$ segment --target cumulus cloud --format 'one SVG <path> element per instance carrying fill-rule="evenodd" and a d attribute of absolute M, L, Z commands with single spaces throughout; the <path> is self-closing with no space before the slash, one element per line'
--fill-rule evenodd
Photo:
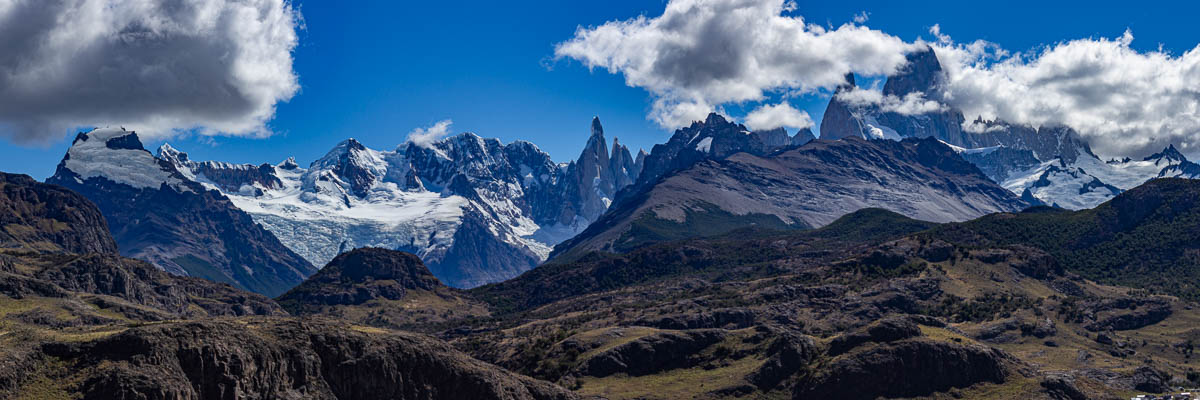
<path fill-rule="evenodd" d="M 428 127 L 422 127 L 416 128 L 409 132 L 406 141 L 424 147 L 428 147 L 433 143 L 451 134 L 450 127 L 453 123 L 449 118 L 438 122 Z"/>
<path fill-rule="evenodd" d="M 649 118 L 667 129 L 682 126 L 728 104 L 762 103 L 777 93 L 789 97 L 837 87 L 849 71 L 864 76 L 885 76 L 904 64 L 905 54 L 928 45 L 934 47 L 947 75 L 938 92 L 895 97 L 882 95 L 878 90 L 857 90 L 839 94 L 862 104 L 878 104 L 886 110 L 910 115 L 940 111 L 950 107 L 962 110 L 968 122 L 977 116 L 1033 126 L 1066 125 L 1077 129 L 1101 155 L 1136 156 L 1157 150 L 1171 142 L 1186 150 L 1200 148 L 1200 46 L 1179 55 L 1163 51 L 1139 51 L 1131 47 L 1133 36 L 1130 31 L 1113 38 L 1088 38 L 1055 43 L 1025 52 L 1012 52 L 988 41 L 956 42 L 936 24 L 929 31 L 934 42 L 909 42 L 861 25 L 869 19 L 869 13 L 857 14 L 853 22 L 833 29 L 809 23 L 795 13 L 795 3 L 782 0 L 670 0 L 662 15 L 609 22 L 599 26 L 578 28 L 572 38 L 555 46 L 555 57 L 577 60 L 588 67 L 623 75 L 627 85 L 647 90 L 653 98 Z M 768 117 L 788 110 L 762 104 L 755 111 L 754 122 L 779 121 Z M 985 130 L 987 126 L 963 126 L 970 132 Z"/>
<path fill-rule="evenodd" d="M 855 88 L 855 89 L 838 93 L 837 98 L 849 104 L 857 106 L 878 106 L 883 112 L 892 112 L 904 115 L 917 115 L 944 111 L 948 108 L 939 102 L 931 100 L 925 98 L 924 93 L 910 93 L 901 98 L 894 95 L 885 95 L 878 89 Z"/>
<path fill-rule="evenodd" d="M 745 121 L 746 125 L 753 130 L 765 130 L 783 127 L 801 129 L 813 127 L 813 121 L 807 112 L 793 108 L 790 104 L 784 102 L 774 105 L 765 104 L 747 114 Z"/>
<path fill-rule="evenodd" d="M 291 58 L 301 21 L 298 13 L 287 0 L 50 0 L 46 1 L 0 1 L 0 111 L 0 134 L 23 143 L 45 142 L 62 137 L 67 130 L 77 126 L 124 126 L 149 136 L 168 135 L 179 130 L 196 129 L 203 134 L 270 135 L 265 125 L 274 115 L 276 103 L 290 99 L 300 89 Z"/>
<path fill-rule="evenodd" d="M 842 83 L 845 74 L 883 75 L 894 71 L 905 62 L 905 53 L 914 49 L 913 45 L 893 36 L 858 25 L 847 24 L 834 29 L 806 23 L 802 17 L 785 15 L 796 7 L 794 2 L 779 0 L 670 0 L 662 15 L 650 18 L 642 16 L 627 20 L 609 22 L 599 26 L 578 28 L 572 38 L 555 46 L 555 57 L 575 59 L 592 69 L 600 68 L 624 76 L 627 85 L 646 89 L 655 97 L 649 118 L 670 130 L 699 119 L 723 104 L 763 100 L 771 92 L 808 93 L 821 89 L 831 89 Z"/>
<path fill-rule="evenodd" d="M 1185 150 L 1200 147 L 1200 46 L 1177 56 L 1161 50 L 1145 52 L 1130 48 L 1134 35 L 1127 30 L 1120 37 L 1079 39 L 1054 44 L 1026 54 L 1008 52 L 994 44 L 983 41 L 957 43 L 939 30 L 934 30 L 939 42 L 933 44 L 948 75 L 943 100 L 964 111 L 969 122 L 975 116 L 1037 126 L 1050 124 L 1071 126 L 1080 132 L 1099 154 L 1115 156 L 1139 156 L 1158 150 L 1170 143 L 1181 145 Z"/>

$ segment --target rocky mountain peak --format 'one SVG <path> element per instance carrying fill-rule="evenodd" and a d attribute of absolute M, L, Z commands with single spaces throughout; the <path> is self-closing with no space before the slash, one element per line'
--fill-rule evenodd
<path fill-rule="evenodd" d="M 937 86 L 943 74 L 943 70 L 934 51 L 930 46 L 921 50 L 910 53 L 906 56 L 907 63 L 893 75 L 889 76 L 883 88 L 883 94 L 901 97 L 911 93 L 922 92 L 928 97 L 936 97 Z"/>
<path fill-rule="evenodd" d="M 156 189 L 165 184 L 179 191 L 194 190 L 185 183 L 185 179 L 171 164 L 156 158 L 145 149 L 135 132 L 127 131 L 122 128 L 102 128 L 79 134 L 58 166 L 54 178 L 81 183 L 89 179 L 102 179 L 136 188 L 149 188 Z"/>
<path fill-rule="evenodd" d="M 178 150 L 174 148 L 167 143 L 163 143 L 157 150 L 156 155 L 158 158 L 171 163 L 176 166 L 189 163 L 190 161 L 187 153 Z"/>
<path fill-rule="evenodd" d="M 855 77 L 853 73 L 847 73 L 844 77 L 844 83 L 837 86 L 835 90 L 835 94 L 836 94 L 852 90 L 856 88 L 856 84 Z"/>
<path fill-rule="evenodd" d="M 706 126 L 715 128 L 727 125 L 731 125 L 732 123 L 721 115 L 715 112 L 709 114 L 704 122 Z"/>
<path fill-rule="evenodd" d="M 384 162 L 378 153 L 367 148 L 355 139 L 351 138 L 341 142 L 320 159 L 313 163 L 309 169 L 319 171 L 327 171 L 335 175 L 348 186 L 349 191 L 361 198 L 366 196 L 372 185 L 377 179 L 383 176 Z"/>
<path fill-rule="evenodd" d="M 591 123 L 591 133 L 592 137 L 597 136 L 603 137 L 603 128 L 598 116 L 594 116 L 594 117 Z"/>
<path fill-rule="evenodd" d="M 296 162 L 295 157 L 288 157 L 287 159 L 277 165 L 278 169 L 289 170 L 295 170 L 300 168 L 299 164 Z"/>
<path fill-rule="evenodd" d="M 598 117 L 594 117 L 591 126 L 591 134 L 585 147 L 578 160 L 581 165 L 587 160 L 594 160 L 601 163 L 607 163 L 609 156 L 609 152 L 607 147 L 603 129 Z"/>
<path fill-rule="evenodd" d="M 1172 143 L 1168 147 L 1161 151 L 1145 158 L 1144 161 L 1155 161 L 1157 162 L 1164 161 L 1171 163 L 1185 162 L 1189 160 L 1180 152 L 1177 149 Z"/>

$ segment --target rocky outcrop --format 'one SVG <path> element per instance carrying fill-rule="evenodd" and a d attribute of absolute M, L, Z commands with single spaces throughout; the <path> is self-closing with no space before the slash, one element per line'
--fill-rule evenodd
<path fill-rule="evenodd" d="M 1075 385 L 1073 377 L 1066 375 L 1051 375 L 1046 377 L 1040 382 L 1040 386 L 1043 388 L 1043 392 L 1051 398 L 1057 400 L 1088 400 L 1089 396 L 1084 393 Z"/>
<path fill-rule="evenodd" d="M 834 356 L 845 353 L 865 343 L 886 343 L 916 337 L 922 334 L 918 324 L 906 318 L 889 318 L 871 325 L 863 329 L 840 336 L 830 342 L 827 353 Z"/>
<path fill-rule="evenodd" d="M 662 329 L 682 330 L 691 329 L 722 328 L 727 329 L 738 329 L 745 328 L 755 325 L 756 315 L 752 310 L 744 308 L 731 308 L 695 313 L 675 314 L 652 319 L 639 321 L 636 325 L 650 326 Z"/>
<path fill-rule="evenodd" d="M 1115 301 L 1106 301 L 1100 302 L 1090 307 L 1095 314 L 1096 321 L 1086 324 L 1085 328 L 1090 331 L 1116 331 L 1137 329 L 1157 323 L 1172 315 L 1172 308 L 1169 300 L 1158 298 L 1149 299 L 1122 299 Z"/>
<path fill-rule="evenodd" d="M 603 352 L 589 359 L 578 366 L 576 370 L 579 375 L 598 377 L 603 377 L 619 373 L 635 376 L 647 375 L 666 370 L 689 367 L 696 363 L 692 356 L 699 351 L 723 340 L 727 334 L 721 330 L 692 330 L 676 332 L 664 332 L 644 337 Z"/>
<path fill-rule="evenodd" d="M 81 195 L 61 187 L 39 183 L 28 176 L 0 173 L 0 249 L 11 249 L 76 253 L 117 254 L 117 245 L 108 231 L 107 223 L 97 207 Z"/>
<path fill-rule="evenodd" d="M 576 395 L 551 384 L 512 374 L 475 360 L 439 342 L 418 335 L 398 333 L 367 334 L 350 329 L 339 323 L 288 320 L 185 322 L 133 328 L 107 338 L 81 343 L 48 343 L 40 350 L 46 354 L 76 363 L 65 378 L 79 383 L 73 390 L 86 399 L 134 398 L 149 399 L 302 398 L 311 399 L 469 399 L 575 399 Z"/>
<path fill-rule="evenodd" d="M 809 381 L 800 383 L 794 393 L 795 398 L 874 399 L 880 397 L 918 397 L 955 388 L 964 388 L 981 382 L 1004 383 L 1011 372 L 1005 368 L 1011 357 L 1001 351 L 976 345 L 967 345 L 921 339 L 914 339 L 865 348 L 834 359 L 828 367 Z"/>
<path fill-rule="evenodd" d="M 772 342 L 768 349 L 769 358 L 762 365 L 745 378 L 760 389 L 765 391 L 773 389 L 786 379 L 798 374 L 803 375 L 810 368 L 810 363 L 820 355 L 820 350 L 815 341 L 811 337 L 787 333 L 785 332 Z"/>

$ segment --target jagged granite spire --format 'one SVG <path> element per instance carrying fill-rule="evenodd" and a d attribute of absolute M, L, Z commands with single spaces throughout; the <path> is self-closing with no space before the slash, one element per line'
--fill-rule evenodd
<path fill-rule="evenodd" d="M 921 92 L 925 94 L 927 98 L 940 98 L 937 88 L 944 74 L 943 70 L 935 53 L 931 47 L 925 47 L 924 49 L 910 53 L 906 57 L 906 64 L 895 74 L 888 77 L 883 89 L 883 94 L 901 97 L 913 93 Z"/>
<path fill-rule="evenodd" d="M 614 137 L 610 159 L 610 165 L 609 169 L 613 179 L 613 184 L 614 190 L 619 190 L 625 186 L 633 183 L 637 178 L 638 171 L 635 166 L 635 162 L 629 150 L 626 146 L 620 144 L 618 138 Z"/>

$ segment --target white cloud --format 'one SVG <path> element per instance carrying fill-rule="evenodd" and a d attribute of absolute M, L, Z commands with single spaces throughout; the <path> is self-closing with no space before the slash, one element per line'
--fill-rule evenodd
<path fill-rule="evenodd" d="M 851 72 L 867 75 L 882 75 L 892 72 L 905 62 L 904 54 L 916 47 L 893 36 L 850 23 L 833 29 L 806 23 L 802 17 L 782 15 L 795 8 L 794 3 L 781 0 L 671 0 L 661 16 L 650 18 L 644 16 L 622 21 L 612 21 L 599 26 L 578 28 L 573 38 L 556 45 L 555 57 L 576 59 L 592 69 L 602 68 L 612 73 L 624 75 L 627 85 L 646 89 L 655 97 L 649 118 L 670 130 L 700 119 L 723 104 L 763 100 L 769 92 L 810 93 L 819 89 L 831 89 L 842 83 L 844 75 Z"/>
<path fill-rule="evenodd" d="M 894 95 L 885 95 L 878 89 L 855 88 L 855 89 L 839 93 L 835 95 L 841 100 L 849 104 L 857 106 L 878 106 L 882 111 L 898 113 L 904 115 L 915 115 L 945 111 L 946 106 L 936 101 L 926 99 L 923 93 L 910 93 L 901 98 Z"/>
<path fill-rule="evenodd" d="M 454 123 L 449 118 L 438 122 L 431 126 L 422 128 L 416 128 L 409 132 L 406 141 L 422 147 L 429 147 L 432 143 L 444 138 L 450 134 L 450 126 Z"/>
<path fill-rule="evenodd" d="M 170 135 L 180 129 L 197 129 L 203 134 L 270 135 L 265 125 L 274 115 L 276 103 L 290 99 L 300 88 L 293 67 L 292 51 L 296 45 L 300 16 L 287 0 L 196 0 L 190 1 L 106 0 L 6 1 L 0 1 L 0 110 L 0 134 L 24 143 L 44 142 L 60 138 L 73 126 L 126 126 L 148 136 Z"/>
<path fill-rule="evenodd" d="M 795 4 L 781 0 L 670 0 L 661 16 L 609 22 L 599 26 L 578 28 L 573 38 L 556 45 L 555 57 L 578 60 L 590 68 L 623 75 L 627 85 L 647 90 L 653 98 L 649 118 L 668 129 L 682 126 L 728 104 L 748 105 L 767 112 L 762 102 L 774 94 L 792 96 L 837 87 L 849 71 L 864 76 L 887 75 L 903 64 L 906 52 L 933 45 L 948 76 L 938 92 L 897 98 L 862 90 L 843 94 L 859 101 L 879 105 L 887 110 L 911 115 L 942 110 L 948 106 L 961 109 L 970 122 L 977 116 L 1036 126 L 1058 123 L 1076 128 L 1101 155 L 1135 156 L 1157 150 L 1171 142 L 1186 150 L 1200 148 L 1200 46 L 1180 55 L 1160 51 L 1141 52 L 1130 47 L 1134 37 L 1128 32 L 1115 38 L 1089 38 L 1056 43 L 1023 53 L 1014 53 L 983 40 L 958 44 L 936 24 L 929 29 L 935 41 L 909 43 L 891 35 L 862 26 L 869 14 L 856 14 L 854 23 L 832 28 L 806 23 L 803 17 L 791 15 Z M 971 132 L 986 128 L 966 126 Z"/>
<path fill-rule="evenodd" d="M 796 109 L 786 102 L 775 105 L 762 105 L 748 114 L 745 119 L 746 126 L 754 130 L 766 130 L 781 127 L 786 127 L 799 129 L 808 128 L 813 126 L 813 121 L 807 112 Z"/>
<path fill-rule="evenodd" d="M 1173 55 L 1164 51 L 1141 52 L 1130 47 L 1134 36 L 1128 31 L 1116 38 L 1081 39 L 1057 43 L 1027 54 L 1010 54 L 994 44 L 982 41 L 958 44 L 939 31 L 932 32 L 941 38 L 934 46 L 949 77 L 945 85 L 944 101 L 963 110 L 969 122 L 977 115 L 1030 125 L 1063 124 L 1077 129 L 1102 156 L 1136 156 L 1159 150 L 1170 142 L 1181 146 L 1186 150 L 1200 147 L 1200 46 L 1180 55 Z"/>

